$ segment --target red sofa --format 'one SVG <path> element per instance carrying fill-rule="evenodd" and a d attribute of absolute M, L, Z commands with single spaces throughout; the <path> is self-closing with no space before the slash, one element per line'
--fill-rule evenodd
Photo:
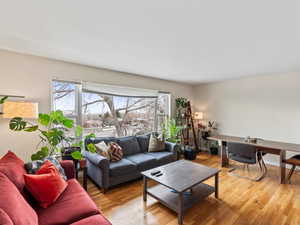
<path fill-rule="evenodd" d="M 64 169 L 68 179 L 68 185 L 66 189 L 56 201 L 54 204 L 45 209 L 38 206 L 24 187 L 25 184 L 23 176 L 26 171 L 24 168 L 24 162 L 20 160 L 1 160 L 0 161 L 0 224 L 3 225 L 80 225 L 111 225 L 111 223 L 103 216 L 89 196 L 74 177 L 75 177 L 75 172 L 73 162 L 68 160 L 60 162 Z"/>

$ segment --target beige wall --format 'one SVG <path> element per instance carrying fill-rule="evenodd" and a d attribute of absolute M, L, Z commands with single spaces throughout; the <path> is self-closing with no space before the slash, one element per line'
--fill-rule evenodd
<path fill-rule="evenodd" d="M 51 81 L 54 77 L 65 80 L 82 80 L 102 83 L 123 85 L 127 86 L 145 88 L 171 92 L 173 99 L 178 96 L 192 97 L 192 91 L 190 86 L 173 82 L 143 77 L 124 73 L 95 68 L 38 57 L 19 54 L 0 50 L 0 94 L 18 95 L 22 95 L 26 96 L 26 101 L 34 101 L 39 103 L 39 112 L 48 112 L 50 109 L 50 85 Z M 5 153 L 7 149 L 11 149 L 27 161 L 34 150 L 38 140 L 35 134 L 12 132 L 8 130 L 8 120 L 0 117 L 0 156 Z"/>
<path fill-rule="evenodd" d="M 194 103 L 196 110 L 203 111 L 207 120 L 217 120 L 220 133 L 230 135 L 259 137 L 261 138 L 286 142 L 300 143 L 300 73 L 290 73 L 288 74 L 283 74 L 263 76 L 228 81 L 201 85 L 194 87 L 194 97 L 196 101 Z M 266 159 L 269 163 L 276 163 L 278 160 L 273 156 L 267 156 Z"/>

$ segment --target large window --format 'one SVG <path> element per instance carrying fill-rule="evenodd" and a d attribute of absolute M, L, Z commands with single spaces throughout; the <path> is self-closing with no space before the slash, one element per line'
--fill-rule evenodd
<path fill-rule="evenodd" d="M 170 94 L 140 89 L 94 84 L 88 83 L 80 84 L 57 81 L 53 81 L 53 93 L 52 104 L 54 110 L 60 109 L 70 118 L 74 119 L 77 124 L 83 126 L 85 134 L 92 133 L 102 137 L 109 136 L 114 136 L 119 137 L 124 136 L 144 134 L 153 131 L 160 131 L 163 123 L 170 114 Z"/>

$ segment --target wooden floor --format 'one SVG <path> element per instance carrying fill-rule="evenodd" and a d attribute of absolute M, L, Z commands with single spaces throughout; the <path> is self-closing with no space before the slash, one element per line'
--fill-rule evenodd
<path fill-rule="evenodd" d="M 220 200 L 215 199 L 212 195 L 186 212 L 184 219 L 184 225 L 211 225 L 215 224 L 222 225 L 281 225 L 300 225 L 300 176 L 296 173 L 292 180 L 292 184 L 287 184 L 283 185 L 279 184 L 279 178 L 278 167 L 268 166 L 268 176 L 259 182 L 255 182 L 235 177 L 228 175 L 226 167 L 220 174 Z M 115 188 L 109 191 L 104 195 L 96 186 L 89 182 L 88 186 L 89 194 L 96 203 L 107 218 L 111 221 L 113 225 L 177 225 L 177 215 L 165 207 L 149 196 L 146 205 L 142 199 L 142 181 L 135 181 Z M 201 153 L 202 154 L 194 161 L 209 166 L 219 168 L 219 157 Z M 205 182 L 214 185 L 214 180 L 212 179 Z"/>

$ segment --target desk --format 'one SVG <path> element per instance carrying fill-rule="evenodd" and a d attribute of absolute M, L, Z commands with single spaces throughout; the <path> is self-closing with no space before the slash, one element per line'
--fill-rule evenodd
<path fill-rule="evenodd" d="M 217 136 L 208 137 L 209 141 L 210 140 L 218 141 L 221 151 L 221 166 L 224 167 L 228 166 L 229 162 L 227 154 L 226 145 L 227 147 L 227 142 L 240 143 L 244 143 L 255 146 L 260 150 L 266 153 L 272 154 L 279 155 L 279 162 L 280 168 L 279 166 L 280 174 L 280 183 L 284 185 L 286 178 L 286 152 L 289 151 L 294 152 L 299 154 L 300 152 L 300 144 L 287 143 L 258 139 L 257 143 L 251 143 L 245 142 L 245 138 L 232 136 L 221 135 L 217 135 Z"/>

